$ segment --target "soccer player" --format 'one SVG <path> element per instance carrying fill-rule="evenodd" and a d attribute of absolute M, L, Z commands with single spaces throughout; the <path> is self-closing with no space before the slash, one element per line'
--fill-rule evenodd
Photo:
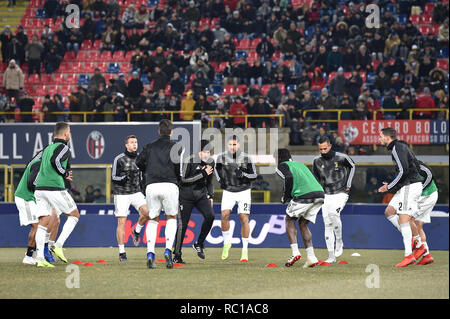
<path fill-rule="evenodd" d="M 35 265 L 36 261 L 33 255 L 36 249 L 35 235 L 38 227 L 38 219 L 36 216 L 36 202 L 34 194 L 36 180 L 39 172 L 41 160 L 42 152 L 41 150 L 27 165 L 22 176 L 20 181 L 14 194 L 16 206 L 18 208 L 20 225 L 23 226 L 32 225 L 28 237 L 28 246 L 26 254 L 23 260 L 23 264 L 28 264 Z M 44 256 L 47 261 L 53 263 L 55 261 L 49 249 L 48 244 L 50 236 L 50 232 L 46 232 L 46 239 L 44 249 Z M 51 221 L 53 233 L 56 233 L 59 225 L 59 220 L 53 212 Z"/>
<path fill-rule="evenodd" d="M 50 217 L 53 208 L 57 215 L 64 213 L 68 216 L 60 235 L 51 250 L 54 254 L 64 262 L 68 262 L 63 252 L 63 245 L 74 229 L 80 217 L 76 204 L 66 189 L 65 179 L 72 181 L 72 172 L 69 168 L 69 162 L 70 152 L 67 144 L 70 139 L 70 127 L 68 123 L 62 122 L 58 122 L 55 126 L 53 134 L 53 143 L 47 146 L 42 153 L 41 164 L 37 180 L 35 193 L 37 208 L 37 216 L 39 219 L 39 224 L 36 233 L 36 240 L 37 254 L 36 265 L 39 267 L 55 267 L 44 259 L 44 249 L 46 232 L 49 227 Z"/>
<path fill-rule="evenodd" d="M 286 267 L 290 267 L 302 257 L 298 249 L 296 221 L 298 220 L 300 230 L 307 254 L 307 260 L 304 265 L 304 268 L 316 266 L 319 262 L 315 255 L 312 240 L 312 235 L 308 227 L 309 222 L 315 223 L 316 217 L 324 202 L 324 191 L 322 187 L 308 168 L 303 164 L 292 160 L 289 150 L 285 149 L 278 149 L 278 166 L 276 170 L 277 174 L 284 180 L 284 189 L 282 199 L 283 204 L 289 202 L 286 212 L 286 231 L 292 251 L 292 255 L 285 264 Z"/>
<path fill-rule="evenodd" d="M 125 225 L 131 204 L 140 214 L 136 227 L 132 232 L 134 245 L 137 246 L 141 229 L 145 224 L 148 219 L 148 212 L 147 203 L 145 197 L 141 191 L 141 172 L 135 162 L 137 156 L 138 142 L 135 135 L 128 135 L 125 140 L 125 146 L 126 150 L 122 153 L 115 157 L 112 168 L 112 179 L 114 187 L 113 191 L 115 208 L 115 215 L 117 218 L 116 236 L 119 249 L 119 261 L 124 262 L 128 261 L 126 254 L 124 245 L 125 233 Z"/>
<path fill-rule="evenodd" d="M 149 221 L 146 228 L 147 244 L 147 267 L 151 269 L 156 268 L 155 253 L 155 245 L 161 209 L 164 210 L 166 217 L 165 236 L 166 240 L 166 245 L 164 253 L 167 268 L 173 268 L 172 250 L 177 230 L 177 222 L 176 218 L 179 210 L 179 190 L 178 186 L 180 171 L 180 159 L 182 148 L 178 143 L 170 140 L 170 137 L 173 133 L 173 124 L 168 119 L 164 119 L 159 122 L 159 127 L 158 131 L 160 138 L 153 142 L 146 145 L 143 150 L 136 158 L 136 163 L 140 170 L 146 174 L 146 194 L 147 206 L 149 209 Z"/>
<path fill-rule="evenodd" d="M 183 161 L 180 174 L 181 178 L 180 189 L 180 214 L 181 222 L 178 222 L 178 230 L 176 236 L 174 254 L 174 263 L 184 263 L 181 250 L 187 227 L 193 208 L 197 208 L 204 217 L 200 233 L 197 240 L 192 246 L 194 250 L 201 259 L 205 259 L 204 246 L 204 242 L 211 229 L 214 219 L 214 214 L 212 205 L 214 192 L 212 183 L 214 162 L 210 155 L 210 148 L 209 141 L 205 140 L 201 140 L 201 148 L 199 154 L 193 154 L 185 159 Z M 184 158 L 184 153 L 181 157 Z"/>
<path fill-rule="evenodd" d="M 431 222 L 431 213 L 438 199 L 438 190 L 433 177 L 433 173 L 430 167 L 418 160 L 420 171 L 419 171 L 423 179 L 422 186 L 423 189 L 418 204 L 419 208 L 419 212 L 413 215 L 414 221 L 411 220 L 410 224 L 414 222 L 416 224 L 411 227 L 413 234 L 413 251 L 415 259 L 418 260 L 423 255 L 422 259 L 416 265 L 425 265 L 433 263 L 434 260 L 430 253 L 426 240 L 426 235 L 423 229 L 423 224 Z"/>
<path fill-rule="evenodd" d="M 398 141 L 396 135 L 397 133 L 395 129 L 388 127 L 381 129 L 379 139 L 381 144 L 387 147 L 392 153 L 392 159 L 395 164 L 396 176 L 390 183 L 384 182 L 377 192 L 384 193 L 388 191 L 396 193 L 389 203 L 385 211 L 386 218 L 401 232 L 405 249 L 405 257 L 395 267 L 405 267 L 415 262 L 416 260 L 412 251 L 412 232 L 410 224 L 411 218 L 419 213 L 418 203 L 422 192 L 422 179 L 418 168 L 416 156 L 406 143 Z"/>
<path fill-rule="evenodd" d="M 322 213 L 325 229 L 325 239 L 329 257 L 325 262 L 330 263 L 336 262 L 336 258 L 341 256 L 343 252 L 342 225 L 340 214 L 346 205 L 351 187 L 355 171 L 355 165 L 352 159 L 348 155 L 331 150 L 332 146 L 328 137 L 324 136 L 319 138 L 318 145 L 319 151 L 321 155 L 313 160 L 313 172 L 317 180 L 322 186 L 325 192 L 324 203 L 322 207 Z"/>
<path fill-rule="evenodd" d="M 237 202 L 238 207 L 238 213 L 240 218 L 242 243 L 241 262 L 248 262 L 248 246 L 250 230 L 249 223 L 249 218 L 251 202 L 251 181 L 256 179 L 257 176 L 255 166 L 248 155 L 239 150 L 240 146 L 238 136 L 234 135 L 228 139 L 227 144 L 228 151 L 219 154 L 216 161 L 215 171 L 216 177 L 223 191 L 221 206 L 221 225 L 224 242 L 221 260 L 227 259 L 231 246 L 232 234 L 230 230 L 229 215 Z"/>

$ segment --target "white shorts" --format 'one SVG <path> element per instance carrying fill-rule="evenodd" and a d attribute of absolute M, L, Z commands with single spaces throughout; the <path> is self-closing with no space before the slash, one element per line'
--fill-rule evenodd
<path fill-rule="evenodd" d="M 311 203 L 299 203 L 292 200 L 291 200 L 286 210 L 286 214 L 292 218 L 297 218 L 302 217 L 307 220 L 308 220 L 313 223 L 315 223 L 316 217 L 319 211 L 323 204 L 323 201 L 317 200 L 315 202 Z"/>
<path fill-rule="evenodd" d="M 415 183 L 404 186 L 399 190 L 395 194 L 391 200 L 388 205 L 393 207 L 396 210 L 397 214 L 405 214 L 411 216 L 419 212 L 418 202 L 422 192 L 422 184 L 419 182 Z"/>
<path fill-rule="evenodd" d="M 50 216 L 52 213 L 52 209 L 55 209 L 56 213 L 58 217 L 63 213 L 68 214 L 77 209 L 77 207 L 73 199 L 67 190 L 57 190 L 53 191 L 43 190 L 36 190 L 34 194 L 36 199 L 37 209 L 37 217 L 46 216 Z"/>
<path fill-rule="evenodd" d="M 338 193 L 336 194 L 325 194 L 324 201 L 322 208 L 322 216 L 325 218 L 329 216 L 331 214 L 335 214 L 340 215 L 341 212 L 344 208 L 348 200 L 349 196 L 347 193 Z"/>
<path fill-rule="evenodd" d="M 139 213 L 139 208 L 142 206 L 147 204 L 144 195 L 140 192 L 136 192 L 138 193 L 123 195 L 114 195 L 114 199 L 115 209 L 114 213 L 116 217 L 127 217 L 129 213 L 129 208 L 131 204 Z"/>
<path fill-rule="evenodd" d="M 221 204 L 221 211 L 228 210 L 232 210 L 237 202 L 238 208 L 238 214 L 250 214 L 251 200 L 251 189 L 249 189 L 239 192 L 230 192 L 223 189 L 223 194 Z"/>
<path fill-rule="evenodd" d="M 431 213 L 438 199 L 438 193 L 437 191 L 427 196 L 422 196 L 420 197 L 418 202 L 419 212 L 415 214 L 412 216 L 416 219 L 414 220 L 424 223 L 431 223 Z"/>
<path fill-rule="evenodd" d="M 23 199 L 19 197 L 15 196 L 15 200 L 16 206 L 19 212 L 19 216 L 20 226 L 28 226 L 26 225 L 34 224 L 39 222 L 37 215 L 36 216 L 37 210 L 37 206 L 35 202 L 33 201 L 26 201 Z"/>
<path fill-rule="evenodd" d="M 146 190 L 146 198 L 149 214 L 150 219 L 154 219 L 160 215 L 161 210 L 164 210 L 165 214 L 171 216 L 177 216 L 179 209 L 179 189 L 177 185 L 173 183 L 155 183 L 147 185 Z"/>

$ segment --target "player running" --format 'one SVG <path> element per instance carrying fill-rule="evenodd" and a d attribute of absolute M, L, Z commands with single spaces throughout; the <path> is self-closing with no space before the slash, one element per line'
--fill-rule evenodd
<path fill-rule="evenodd" d="M 214 162 L 210 155 L 210 148 L 209 141 L 205 140 L 201 140 L 201 151 L 197 154 L 193 154 L 185 159 L 183 161 L 180 174 L 181 178 L 180 189 L 180 214 L 181 222 L 178 222 L 178 229 L 175 242 L 174 259 L 174 263 L 184 263 L 181 250 L 186 231 L 191 214 L 194 207 L 198 209 L 204 218 L 200 233 L 197 240 L 192 246 L 194 250 L 201 259 L 205 259 L 204 246 L 204 242 L 211 229 L 214 219 L 214 212 L 212 207 L 214 191 L 212 182 Z"/>
<path fill-rule="evenodd" d="M 149 221 L 146 229 L 147 243 L 147 267 L 151 269 L 156 268 L 155 251 L 155 246 L 161 209 L 165 211 L 166 218 L 165 234 L 166 244 L 164 255 L 167 268 L 173 268 L 172 250 L 177 228 L 177 222 L 176 218 L 179 210 L 179 190 L 178 186 L 180 171 L 180 156 L 182 151 L 182 147 L 177 151 L 173 151 L 180 145 L 169 139 L 173 132 L 173 125 L 171 121 L 164 119 L 159 122 L 159 127 L 158 131 L 160 138 L 153 142 L 146 145 L 142 152 L 136 157 L 136 164 L 142 172 L 146 174 L 146 193 L 147 207 L 149 207 Z"/>
<path fill-rule="evenodd" d="M 58 122 L 55 126 L 53 134 L 53 143 L 47 146 L 42 153 L 41 164 L 37 180 L 35 193 L 37 208 L 37 216 L 39 219 L 39 224 L 36 233 L 36 240 L 37 254 L 36 265 L 39 267 L 55 267 L 44 259 L 44 254 L 45 236 L 51 220 L 50 216 L 53 209 L 55 209 L 57 216 L 64 212 L 68 216 L 61 233 L 51 250 L 55 255 L 63 261 L 68 262 L 63 252 L 63 245 L 74 229 L 80 217 L 77 207 L 73 199 L 68 192 L 65 185 L 65 179 L 72 181 L 72 174 L 69 163 L 70 152 L 67 144 L 70 139 L 70 127 L 68 123 L 62 122 Z"/>
<path fill-rule="evenodd" d="M 389 127 L 381 129 L 379 139 L 381 144 L 387 147 L 392 153 L 392 158 L 395 164 L 396 176 L 390 183 L 384 182 L 377 192 L 383 193 L 388 191 L 396 193 L 389 203 L 385 211 L 386 218 L 401 232 L 405 249 L 405 256 L 401 262 L 396 265 L 396 267 L 405 267 L 415 262 L 416 260 L 412 251 L 412 232 L 410 222 L 419 212 L 418 202 L 422 192 L 422 179 L 418 168 L 416 156 L 406 143 L 399 141 L 396 136 L 397 133 L 395 129 Z"/>
<path fill-rule="evenodd" d="M 125 250 L 124 240 L 125 238 L 125 225 L 131 204 L 140 214 L 136 227 L 132 232 L 134 245 L 137 246 L 138 244 L 140 232 L 148 219 L 148 212 L 147 203 L 145 197 L 141 191 L 141 172 L 135 162 L 137 156 L 138 142 L 136 136 L 130 135 L 125 140 L 125 145 L 126 151 L 115 157 L 112 169 L 112 179 L 114 187 L 113 191 L 114 197 L 115 211 L 114 213 L 117 218 L 117 225 L 116 234 L 119 250 L 119 261 L 126 262 L 128 261 Z"/>
<path fill-rule="evenodd" d="M 348 155 L 331 150 L 332 146 L 327 136 L 319 137 L 318 146 L 321 155 L 313 160 L 313 172 L 317 180 L 322 186 L 325 192 L 324 203 L 322 207 L 322 213 L 325 229 L 325 239 L 329 257 L 325 262 L 330 263 L 336 262 L 336 258 L 341 256 L 343 252 L 342 225 L 340 214 L 344 208 L 348 200 L 353 178 L 355 173 L 355 165 L 352 159 Z"/>
<path fill-rule="evenodd" d="M 28 264 L 35 265 L 36 261 L 33 255 L 36 249 L 35 235 L 37 230 L 39 220 L 36 215 L 36 210 L 37 208 L 34 193 L 36 180 L 39 172 L 41 160 L 42 152 L 41 150 L 27 165 L 14 194 L 16 206 L 18 208 L 20 225 L 23 226 L 32 225 L 28 237 L 28 245 L 26 254 L 23 260 L 23 264 Z M 47 232 L 45 237 L 44 254 L 45 260 L 51 263 L 55 262 L 53 256 L 49 250 L 49 246 L 50 232 Z M 59 218 L 57 218 L 56 213 L 53 213 L 51 223 L 51 231 L 55 238 L 59 225 Z"/>
<path fill-rule="evenodd" d="M 277 174 L 284 180 L 284 189 L 282 199 L 283 204 L 289 202 L 286 212 L 286 231 L 292 251 L 292 255 L 285 264 L 286 267 L 290 267 L 302 257 L 298 249 L 296 221 L 297 219 L 307 254 L 307 260 L 304 265 L 304 268 L 317 266 L 319 262 L 315 255 L 312 240 L 312 235 L 308 227 L 309 222 L 315 223 L 316 217 L 324 202 L 325 193 L 322 187 L 308 168 L 303 164 L 292 160 L 289 150 L 285 149 L 278 149 L 278 166 L 276 170 Z"/>
<path fill-rule="evenodd" d="M 241 262 L 248 262 L 248 246 L 250 230 L 249 223 L 249 218 L 251 202 L 251 181 L 256 179 L 257 176 L 255 166 L 248 155 L 239 150 L 240 146 L 238 137 L 234 135 L 228 139 L 228 151 L 218 155 L 215 169 L 216 177 L 223 191 L 221 206 L 221 225 L 224 242 L 221 260 L 227 259 L 231 246 L 232 234 L 230 230 L 229 215 L 237 202 L 238 208 L 238 213 L 240 217 L 242 242 Z"/>
<path fill-rule="evenodd" d="M 413 215 L 414 221 L 409 222 L 415 224 L 415 227 L 411 227 L 413 234 L 413 249 L 414 257 L 417 261 L 423 255 L 422 259 L 415 265 L 425 265 L 433 263 L 434 260 L 430 253 L 426 240 L 426 235 L 423 229 L 423 224 L 431 222 L 431 213 L 438 199 L 438 190 L 434 180 L 431 168 L 422 162 L 418 160 L 420 171 L 419 171 L 423 179 L 422 186 L 423 189 L 418 203 L 419 209 L 418 213 Z"/>

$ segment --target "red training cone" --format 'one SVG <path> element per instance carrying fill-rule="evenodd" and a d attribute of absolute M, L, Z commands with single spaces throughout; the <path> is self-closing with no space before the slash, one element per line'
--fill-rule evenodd
<path fill-rule="evenodd" d="M 83 266 L 93 266 L 93 264 L 88 262 L 83 264 L 85 265 Z"/>
<path fill-rule="evenodd" d="M 174 263 L 173 266 L 176 267 L 183 268 L 184 267 L 183 264 L 179 263 Z"/>
<path fill-rule="evenodd" d="M 96 262 L 98 263 L 107 263 L 107 261 L 102 259 L 101 259 Z"/>
<path fill-rule="evenodd" d="M 347 264 L 349 263 L 344 260 L 342 260 L 337 263 L 339 264 Z"/>
<path fill-rule="evenodd" d="M 158 258 L 157 263 L 160 263 L 165 262 L 165 259 L 159 259 Z"/>
<path fill-rule="evenodd" d="M 274 263 L 270 263 L 265 266 L 267 267 L 277 267 L 279 266 Z"/>
<path fill-rule="evenodd" d="M 83 262 L 79 260 L 77 260 L 72 263 L 73 264 L 83 264 Z"/>

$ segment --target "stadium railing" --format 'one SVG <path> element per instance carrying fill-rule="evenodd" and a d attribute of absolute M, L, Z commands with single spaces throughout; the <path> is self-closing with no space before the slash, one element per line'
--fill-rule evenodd
<path fill-rule="evenodd" d="M 282 120 L 284 116 L 283 114 L 257 114 L 237 115 L 219 114 L 215 114 L 214 111 L 198 111 L 194 110 L 192 111 L 150 111 L 146 112 L 142 111 L 131 111 L 126 113 L 127 118 L 127 122 L 131 122 L 131 116 L 134 115 L 157 114 L 167 114 L 170 116 L 170 120 L 174 122 L 175 114 L 184 115 L 189 115 L 206 113 L 211 119 L 218 118 L 224 118 L 245 117 L 245 127 L 248 128 L 248 118 L 278 118 L 279 127 L 282 127 Z M 72 111 L 70 112 L 48 112 L 49 115 L 82 115 L 83 118 L 83 122 L 88 122 L 88 116 L 107 115 L 113 115 L 118 113 L 111 111 L 103 111 L 99 112 L 85 111 Z M 19 114 L 15 112 L 0 112 L 0 116 L 3 115 L 13 115 L 17 116 Z M 36 115 L 36 111 L 29 112 L 20 112 L 20 114 L 27 115 Z M 43 122 L 44 117 L 42 112 L 39 115 L 40 122 Z M 209 127 L 213 127 L 213 120 L 208 123 Z"/>

